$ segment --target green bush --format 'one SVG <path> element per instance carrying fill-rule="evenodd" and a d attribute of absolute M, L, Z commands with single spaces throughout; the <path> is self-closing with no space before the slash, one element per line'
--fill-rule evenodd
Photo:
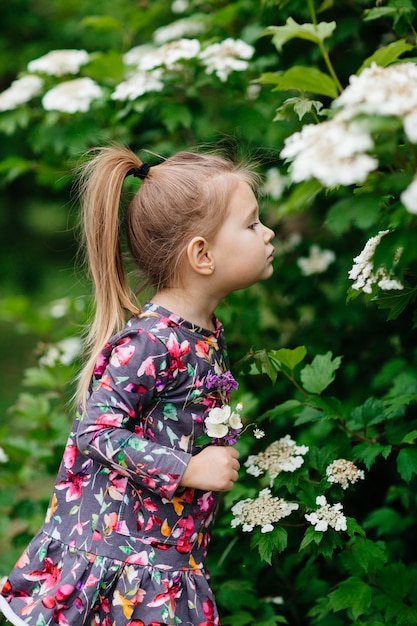
<path fill-rule="evenodd" d="M 145 4 L 139 17 L 129 4 L 120 3 L 120 12 L 90 16 L 88 3 L 77 2 L 85 36 L 66 40 L 74 47 L 88 50 L 88 59 L 71 78 L 91 78 L 100 89 L 85 111 L 44 110 L 43 94 L 70 77 L 23 71 L 44 79 L 40 94 L 0 114 L 0 128 L 5 137 L 0 172 L 7 197 L 23 182 L 30 184 L 20 223 L 28 236 L 40 222 L 33 203 L 43 197 L 53 206 L 62 197 L 62 212 L 71 223 L 76 210 L 65 211 L 71 169 L 86 148 L 112 140 L 126 141 L 136 149 L 168 154 L 187 146 L 222 140 L 227 149 L 254 153 L 265 176 L 264 220 L 277 230 L 275 276 L 266 283 L 231 295 L 219 308 L 239 384 L 234 401 L 243 403 L 243 417 L 266 432 L 258 441 L 248 429 L 237 443 L 243 463 L 239 482 L 223 498 L 208 560 L 224 626 L 280 624 L 319 626 L 417 624 L 416 555 L 412 528 L 416 516 L 417 432 L 417 351 L 414 345 L 417 249 L 414 243 L 417 208 L 415 185 L 417 154 L 414 126 L 417 120 L 416 9 L 411 1 L 359 2 L 267 1 L 260 5 L 253 0 L 184 2 L 181 16 L 173 13 L 176 4 L 160 1 Z M 87 317 L 88 298 L 73 296 L 34 311 L 29 299 L 13 296 L 1 301 L 1 317 L 38 340 L 35 363 L 24 372 L 23 387 L 0 432 L 3 453 L 0 480 L 2 575 L 6 573 L 42 520 L 71 419 L 71 384 L 78 362 L 76 338 Z M 125 54 L 137 44 L 149 44 L 165 59 L 153 76 L 155 88 L 127 101 L 111 97 L 128 76 Z M 197 52 L 228 39 L 241 40 L 254 49 L 234 48 L 234 71 L 216 73 Z M 199 43 L 174 62 L 161 41 L 161 28 L 187 17 L 186 32 Z M 9 291 L 24 290 L 17 273 Z M 46 286 L 41 299 L 57 289 Z"/>

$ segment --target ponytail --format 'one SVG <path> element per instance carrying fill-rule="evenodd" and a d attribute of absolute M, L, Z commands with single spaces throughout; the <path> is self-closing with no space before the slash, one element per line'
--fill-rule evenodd
<path fill-rule="evenodd" d="M 123 263 L 120 241 L 120 203 L 123 181 L 130 170 L 140 167 L 142 163 L 131 150 L 123 147 L 103 148 L 97 150 L 95 156 L 82 167 L 78 187 L 81 204 L 83 243 L 89 271 L 92 281 L 95 300 L 95 312 L 93 321 L 85 340 L 88 359 L 80 375 L 76 397 L 78 402 L 85 403 L 91 378 L 96 360 L 101 350 L 112 334 L 124 326 L 126 310 L 133 314 L 139 314 L 140 308 L 133 293 L 127 283 Z"/>

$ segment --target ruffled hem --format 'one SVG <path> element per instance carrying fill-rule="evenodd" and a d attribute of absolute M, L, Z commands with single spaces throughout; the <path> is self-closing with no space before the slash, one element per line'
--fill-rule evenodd
<path fill-rule="evenodd" d="M 219 620 L 213 594 L 203 569 L 166 569 L 160 565 L 156 568 L 149 561 L 155 560 L 155 550 L 148 547 L 149 557 L 146 565 L 113 559 L 79 550 L 41 533 L 33 541 L 19 560 L 2 589 L 1 609 L 9 621 L 18 626 L 175 626 L 183 623 L 189 626 L 219 626 Z"/>

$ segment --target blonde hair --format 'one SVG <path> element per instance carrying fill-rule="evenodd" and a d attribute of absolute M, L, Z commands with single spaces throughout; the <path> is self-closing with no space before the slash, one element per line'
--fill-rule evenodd
<path fill-rule="evenodd" d="M 239 180 L 244 180 L 256 191 L 259 180 L 252 166 L 238 163 L 212 153 L 180 152 L 151 167 L 129 206 L 126 218 L 126 237 L 134 264 L 141 273 L 142 288 L 152 286 L 157 290 L 172 285 L 180 276 L 180 268 L 188 242 L 197 234 L 211 241 L 226 217 L 230 198 Z M 128 148 L 117 146 L 100 148 L 93 151 L 94 156 L 81 167 L 78 189 L 81 203 L 83 242 L 95 297 L 95 314 L 85 342 L 88 358 L 79 378 L 77 400 L 84 404 L 97 357 L 110 337 L 124 326 L 127 315 L 139 315 L 141 308 L 127 281 L 121 246 L 121 231 L 120 204 L 124 179 L 132 170 L 141 166 L 143 162 Z"/>

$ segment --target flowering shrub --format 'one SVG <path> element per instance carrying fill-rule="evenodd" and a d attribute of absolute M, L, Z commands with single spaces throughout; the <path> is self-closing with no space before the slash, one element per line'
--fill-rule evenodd
<path fill-rule="evenodd" d="M 417 352 L 415 346 L 416 249 L 414 241 L 417 209 L 415 32 L 416 8 L 409 0 L 314 2 L 276 0 L 272 2 L 161 0 L 141 5 L 122 0 L 112 6 L 112 15 L 87 16 L 62 43 L 40 36 L 25 53 L 25 61 L 4 77 L 0 97 L 0 131 L 3 137 L 0 177 L 6 195 L 2 212 L 4 238 L 0 277 L 11 293 L 26 293 L 47 270 L 50 284 L 57 270 L 44 251 L 69 250 L 58 269 L 60 295 L 68 289 L 67 269 L 72 263 L 72 233 L 58 247 L 53 239 L 36 239 L 42 231 L 66 231 L 76 210 L 68 210 L 68 196 L 59 192 L 69 181 L 62 173 L 73 167 L 77 155 L 94 144 L 116 140 L 163 155 L 225 135 L 253 148 L 265 177 L 261 205 L 266 222 L 277 231 L 275 274 L 268 282 L 230 296 L 217 312 L 224 323 L 234 375 L 208 377 L 218 409 L 207 412 L 207 443 L 231 443 L 241 450 L 241 471 L 232 492 L 223 495 L 208 561 L 224 626 L 290 624 L 294 626 L 373 626 L 417 623 L 416 554 L 414 537 L 417 469 Z M 31 292 L 29 297 L 5 297 L 0 304 L 0 320 L 19 331 L 3 333 L 5 378 L 25 332 L 38 341 L 18 396 L 0 428 L 0 575 L 5 574 L 41 523 L 72 416 L 69 403 L 80 344 L 74 336 L 86 320 L 86 299 L 68 297 L 39 308 Z M 247 428 L 245 414 L 256 417 L 255 438 Z M 231 393 L 246 409 L 240 413 L 230 403 Z M 19 272 L 26 278 L 12 287 L 9 278 Z M 14 10 L 14 3 L 6 3 L 4 15 Z M 51 12 L 61 5 L 59 1 L 47 4 Z M 63 38 L 70 28 L 56 29 Z M 136 182 L 126 181 L 127 193 Z"/>

